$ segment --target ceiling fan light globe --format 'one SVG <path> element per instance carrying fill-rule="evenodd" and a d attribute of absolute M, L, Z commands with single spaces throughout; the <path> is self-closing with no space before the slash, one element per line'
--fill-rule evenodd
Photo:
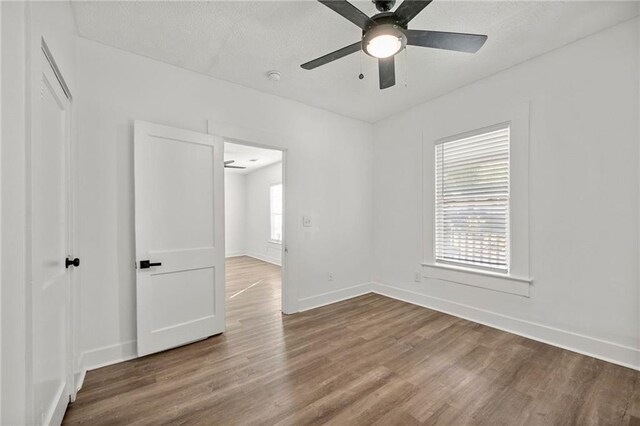
<path fill-rule="evenodd" d="M 403 45 L 401 39 L 394 35 L 382 34 L 371 39 L 367 44 L 366 49 L 368 54 L 377 58 L 386 58 L 394 55 L 402 49 Z"/>
<path fill-rule="evenodd" d="M 405 47 L 407 42 L 406 31 L 397 25 L 393 24 L 378 24 L 364 33 L 362 41 L 362 50 L 368 55 L 380 59 L 391 57 L 395 55 Z"/>

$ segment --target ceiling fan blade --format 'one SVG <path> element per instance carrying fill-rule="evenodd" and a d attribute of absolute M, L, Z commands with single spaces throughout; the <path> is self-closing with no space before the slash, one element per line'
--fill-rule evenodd
<path fill-rule="evenodd" d="M 345 0 L 318 0 L 318 1 L 350 21 L 364 30 L 369 26 L 371 26 L 375 23 L 363 12 L 350 3 Z"/>
<path fill-rule="evenodd" d="M 340 49 L 318 58 L 301 65 L 302 69 L 310 70 L 320 66 L 331 62 L 341 58 L 350 54 L 358 52 L 361 48 L 361 43 L 360 41 L 353 44 Z"/>
<path fill-rule="evenodd" d="M 380 89 L 384 89 L 395 85 L 395 65 L 394 56 L 379 59 L 379 75 Z"/>
<path fill-rule="evenodd" d="M 406 24 L 410 22 L 416 16 L 426 7 L 430 4 L 432 0 L 404 0 L 402 4 L 398 7 L 394 14 L 402 20 Z"/>
<path fill-rule="evenodd" d="M 488 38 L 486 35 L 482 35 L 434 31 L 416 30 L 408 30 L 407 39 L 407 44 L 409 45 L 433 48 L 456 51 L 471 53 L 475 53 L 481 48 Z"/>
<path fill-rule="evenodd" d="M 229 161 L 224 161 L 224 165 L 231 164 L 235 162 L 235 160 L 227 160 Z"/>
<path fill-rule="evenodd" d="M 227 165 L 225 164 L 224 168 L 240 169 L 246 169 L 246 167 L 236 166 Z"/>

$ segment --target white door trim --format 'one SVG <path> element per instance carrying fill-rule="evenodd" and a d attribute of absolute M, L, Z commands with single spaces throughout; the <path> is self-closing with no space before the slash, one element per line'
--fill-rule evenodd
<path fill-rule="evenodd" d="M 289 150 L 282 143 L 288 139 L 283 136 L 266 132 L 253 130 L 223 123 L 207 120 L 208 133 L 222 137 L 224 141 L 236 144 L 280 151 L 282 152 L 283 211 L 283 231 L 282 246 L 281 277 L 281 309 L 284 314 L 292 314 L 298 312 L 298 292 L 297 281 L 291 277 L 291 270 L 289 262 L 289 254 L 292 237 L 290 222 L 293 217 L 293 207 L 287 194 L 290 193 L 290 186 L 287 179 L 289 167 Z"/>

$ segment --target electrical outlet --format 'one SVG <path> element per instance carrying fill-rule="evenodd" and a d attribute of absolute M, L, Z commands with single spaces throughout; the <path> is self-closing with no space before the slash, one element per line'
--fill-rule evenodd
<path fill-rule="evenodd" d="M 328 273 L 327 277 L 328 281 L 332 282 L 334 279 L 334 277 L 333 273 Z"/>
<path fill-rule="evenodd" d="M 311 217 L 309 216 L 303 216 L 303 227 L 311 227 L 313 226 L 313 222 Z"/>
<path fill-rule="evenodd" d="M 419 272 L 415 272 L 414 276 L 414 280 L 416 283 L 420 283 L 421 281 L 421 273 Z"/>

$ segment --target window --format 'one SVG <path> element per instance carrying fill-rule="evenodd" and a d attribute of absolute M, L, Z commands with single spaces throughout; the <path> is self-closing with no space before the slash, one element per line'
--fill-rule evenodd
<path fill-rule="evenodd" d="M 282 241 L 282 204 L 283 198 L 282 194 L 283 188 L 283 184 L 275 184 L 270 187 L 270 230 L 271 228 L 270 237 L 271 241 L 281 243 Z"/>
<path fill-rule="evenodd" d="M 434 254 L 436 262 L 449 263 L 501 272 L 509 272 L 509 255 L 510 169 L 510 127 L 505 124 L 462 137 L 437 143 L 435 149 L 435 247 Z"/>

